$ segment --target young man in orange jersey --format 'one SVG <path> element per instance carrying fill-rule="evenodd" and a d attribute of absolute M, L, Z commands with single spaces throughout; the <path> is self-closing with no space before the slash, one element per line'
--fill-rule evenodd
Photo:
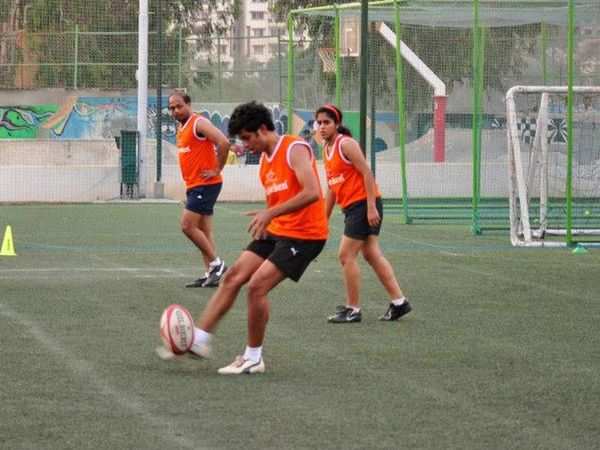
<path fill-rule="evenodd" d="M 185 287 L 216 287 L 227 268 L 224 261 L 217 256 L 212 230 L 212 218 L 214 206 L 222 187 L 222 179 L 221 172 L 228 156 L 230 144 L 226 136 L 207 119 L 192 112 L 191 100 L 188 95 L 176 92 L 169 97 L 169 109 L 174 119 L 178 121 L 177 142 L 180 170 L 186 186 L 186 205 L 181 217 L 181 230 L 196 246 L 201 252 L 206 268 L 204 275 L 190 283 Z"/>
<path fill-rule="evenodd" d="M 232 114 L 229 125 L 229 136 L 238 136 L 250 151 L 261 154 L 259 176 L 266 193 L 266 209 L 248 213 L 252 218 L 248 228 L 253 240 L 226 273 L 222 282 L 202 313 L 194 333 L 194 340 L 190 353 L 197 356 L 205 357 L 209 355 L 212 334 L 221 319 L 233 305 L 242 286 L 247 284 L 248 312 L 248 336 L 246 350 L 229 365 L 218 370 L 220 374 L 247 374 L 264 372 L 265 366 L 262 356 L 262 347 L 269 314 L 268 293 L 286 278 L 298 281 L 310 262 L 314 260 L 324 247 L 328 234 L 326 211 L 313 153 L 309 145 L 299 137 L 290 135 L 281 136 L 276 133 L 270 111 L 262 104 L 251 102 L 237 107 Z M 172 356 L 159 346 L 159 354 L 166 359 Z"/>
<path fill-rule="evenodd" d="M 342 125 L 342 112 L 332 104 L 325 104 L 315 112 L 319 132 L 324 141 L 323 155 L 329 188 L 326 196 L 327 216 L 330 216 L 335 203 L 339 204 L 345 216 L 345 228 L 340 244 L 338 255 L 342 268 L 346 290 L 346 304 L 338 306 L 335 314 L 328 318 L 329 323 L 347 323 L 360 322 L 362 318 L 359 299 L 360 281 L 360 271 L 357 259 L 359 251 L 373 269 L 389 295 L 390 302 L 387 310 L 380 320 L 394 321 L 411 311 L 411 306 L 404 296 L 396 279 L 393 268 L 382 252 L 378 240 L 383 214 L 381 195 L 368 165 L 358 143 L 352 138 L 349 130 Z"/>

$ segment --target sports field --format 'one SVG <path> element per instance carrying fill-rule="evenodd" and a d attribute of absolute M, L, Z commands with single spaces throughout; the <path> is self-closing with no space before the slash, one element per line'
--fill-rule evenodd
<path fill-rule="evenodd" d="M 298 284 L 287 280 L 274 291 L 265 351 L 266 373 L 258 376 L 222 377 L 215 372 L 244 349 L 246 332 L 244 291 L 218 330 L 212 361 L 161 362 L 155 355 L 160 314 L 169 303 L 181 303 L 197 315 L 213 291 L 206 289 L 185 289 L 183 285 L 200 274 L 199 256 L 178 229 L 180 204 L 101 204 L 0 206 L 0 230 L 11 224 L 18 257 L 0 257 L 0 449 L 373 449 L 600 449 L 600 250 L 577 256 L 566 249 L 514 249 L 505 231 L 473 237 L 465 225 L 403 225 L 391 215 L 386 216 L 381 242 L 415 310 L 396 324 L 376 321 L 386 308 L 385 294 L 370 270 L 363 264 L 363 323 L 331 326 L 325 319 L 343 299 L 342 281 L 336 255 L 343 219 L 336 213 L 328 246 Z M 220 253 L 230 264 L 248 242 L 247 219 L 239 213 L 260 205 L 218 204 L 214 223 Z"/>

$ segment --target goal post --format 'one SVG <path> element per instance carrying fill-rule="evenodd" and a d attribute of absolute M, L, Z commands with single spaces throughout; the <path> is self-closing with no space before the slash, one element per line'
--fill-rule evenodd
<path fill-rule="evenodd" d="M 514 86 L 506 93 L 509 190 L 510 235 L 512 244 L 516 246 L 566 246 L 574 243 L 569 240 L 569 236 L 577 236 L 578 242 L 594 245 L 600 244 L 600 86 L 587 87 L 577 86 L 572 88 L 572 102 L 567 102 L 568 86 Z M 567 120 L 568 106 L 572 108 L 572 121 Z M 568 146 L 569 136 L 573 141 Z"/>

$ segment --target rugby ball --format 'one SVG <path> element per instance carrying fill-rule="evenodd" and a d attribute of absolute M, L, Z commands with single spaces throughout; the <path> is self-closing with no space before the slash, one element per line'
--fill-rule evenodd
<path fill-rule="evenodd" d="M 194 322 L 190 312 L 183 306 L 176 304 L 172 304 L 164 310 L 160 320 L 160 336 L 165 347 L 172 352 L 177 355 L 183 354 L 190 350 L 193 342 Z"/>

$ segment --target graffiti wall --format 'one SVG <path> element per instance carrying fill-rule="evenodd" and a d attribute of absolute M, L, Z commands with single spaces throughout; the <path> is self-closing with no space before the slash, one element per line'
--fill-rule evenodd
<path fill-rule="evenodd" d="M 0 139 L 33 139 L 38 137 L 40 126 L 46 122 L 55 114 L 58 108 L 57 105 L 48 104 L 50 105 L 20 106 L 0 106 Z"/>
<path fill-rule="evenodd" d="M 69 95 L 61 103 L 24 106 L 0 106 L 0 139 L 79 139 L 83 140 L 110 139 L 120 134 L 121 129 L 136 129 L 137 103 L 137 96 L 85 96 Z M 236 105 L 231 103 L 193 104 L 194 110 L 206 117 L 218 128 L 226 134 L 231 112 Z M 394 146 L 397 125 L 393 113 L 377 113 L 377 135 L 375 143 L 375 151 L 382 151 Z M 293 129 L 310 143 L 318 156 L 320 152 L 320 139 L 314 132 L 314 124 L 313 111 L 303 110 L 296 110 L 293 119 Z M 167 107 L 168 99 L 165 95 L 162 100 L 162 131 L 163 139 L 175 144 L 176 124 L 170 116 Z M 277 133 L 284 134 L 288 127 L 287 111 L 278 104 L 266 104 L 271 109 Z M 148 97 L 148 138 L 154 138 L 156 129 L 158 114 L 156 97 Z M 345 113 L 344 123 L 357 135 L 358 131 L 358 112 L 349 111 Z"/>
<path fill-rule="evenodd" d="M 137 105 L 137 96 L 105 96 L 99 97 L 69 96 L 60 104 L 47 104 L 27 106 L 0 106 L 0 139 L 29 139 L 33 138 L 56 139 L 109 139 L 120 134 L 121 129 L 136 129 Z M 226 134 L 230 115 L 236 104 L 209 104 L 199 105 L 193 104 L 194 110 L 211 120 L 214 125 Z M 162 131 L 163 139 L 175 143 L 176 124 L 170 116 L 167 107 L 168 99 L 165 95 L 162 100 Z M 158 114 L 156 97 L 148 97 L 148 137 L 155 137 Z M 268 105 L 272 112 L 277 131 L 283 133 L 287 128 L 287 116 L 278 104 Z"/>

